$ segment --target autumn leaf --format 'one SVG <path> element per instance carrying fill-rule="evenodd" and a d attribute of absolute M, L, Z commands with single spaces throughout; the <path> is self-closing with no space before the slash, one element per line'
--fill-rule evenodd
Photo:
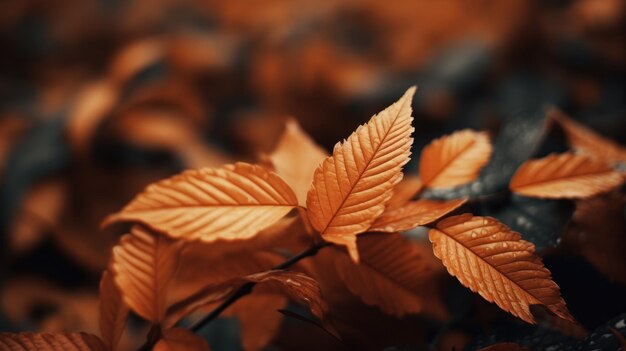
<path fill-rule="evenodd" d="M 328 309 L 321 296 L 321 292 L 318 283 L 312 278 L 302 273 L 278 270 L 271 270 L 264 272 L 258 273 L 236 278 L 223 282 L 210 284 L 205 287 L 193 295 L 172 305 L 168 310 L 168 315 L 172 316 L 172 320 L 177 320 L 181 317 L 189 314 L 202 307 L 225 299 L 238 288 L 248 283 L 253 283 L 264 286 L 274 292 L 279 292 L 285 295 L 294 301 L 308 308 L 312 314 L 323 321 Z"/>
<path fill-rule="evenodd" d="M 511 180 L 509 186 L 512 191 L 526 196 L 555 199 L 568 198 L 568 199 L 587 198 L 610 190 L 620 185 L 623 181 L 622 175 L 616 171 L 606 162 L 586 156 L 569 153 L 553 154 L 541 159 L 529 160 L 521 166 Z"/>
<path fill-rule="evenodd" d="M 305 206 L 307 193 L 313 178 L 314 171 L 324 159 L 328 156 L 326 151 L 316 144 L 311 138 L 299 125 L 295 119 L 290 118 L 287 121 L 285 129 L 275 149 L 269 156 L 271 162 L 275 169 L 276 173 L 284 179 L 293 189 L 298 199 L 300 205 Z"/>
<path fill-rule="evenodd" d="M 175 242 L 165 236 L 153 234 L 138 226 L 134 226 L 132 231 L 120 239 L 120 244 L 113 249 L 112 268 L 115 282 L 120 289 L 124 302 L 135 312 L 144 318 L 154 323 L 160 323 L 164 321 L 166 307 L 168 286 L 174 275 L 178 264 L 179 248 L 179 242 Z"/>
<path fill-rule="evenodd" d="M 407 231 L 419 226 L 425 225 L 433 222 L 456 209 L 465 203 L 467 199 L 459 199 L 448 201 L 442 201 L 423 199 L 410 202 L 399 208 L 386 211 L 379 217 L 375 221 L 369 230 L 373 232 L 390 232 L 388 233 Z"/>
<path fill-rule="evenodd" d="M 96 336 L 85 333 L 21 333 L 17 334 L 7 333 L 0 333 L 0 349 L 10 351 L 55 351 L 59 350 L 68 351 L 103 351 L 107 350 L 100 339 Z"/>
<path fill-rule="evenodd" d="M 115 350 L 125 327 L 129 309 L 123 301 L 121 293 L 115 284 L 112 276 L 108 270 L 104 270 L 100 283 L 100 318 L 99 322 L 100 328 L 100 333 L 107 350 Z"/>
<path fill-rule="evenodd" d="M 419 178 L 420 177 L 409 175 L 405 175 L 401 181 L 397 184 L 393 190 L 393 194 L 391 198 L 387 204 L 386 211 L 400 207 L 410 201 L 411 199 L 419 194 L 423 187 L 423 184 Z"/>
<path fill-rule="evenodd" d="M 210 348 L 206 340 L 200 336 L 196 335 L 192 332 L 188 330 L 179 328 L 175 328 L 173 329 L 168 329 L 163 331 L 163 336 L 156 344 L 153 349 L 153 351 L 210 351 Z"/>
<path fill-rule="evenodd" d="M 356 235 L 365 232 L 384 210 L 386 202 L 392 197 L 394 187 L 402 178 L 402 166 L 408 162 L 412 140 L 410 136 L 412 132 L 411 100 L 415 91 L 414 87 L 408 90 L 401 99 L 374 117 L 367 124 L 360 126 L 345 142 L 336 144 L 332 156 L 328 157 L 315 171 L 313 182 L 308 193 L 307 204 L 309 218 L 313 226 L 326 241 L 347 246 L 353 260 L 358 261 L 359 257 L 356 247 Z"/>
<path fill-rule="evenodd" d="M 261 167 L 244 163 L 237 163 L 219 168 L 208 168 L 186 171 L 181 174 L 149 186 L 126 206 L 121 212 L 110 216 L 105 220 L 104 225 L 120 221 L 137 221 L 174 238 L 182 238 L 188 240 L 198 239 L 208 243 L 219 239 L 230 240 L 251 238 L 260 231 L 270 226 L 284 216 L 297 205 L 296 196 L 286 183 L 277 175 Z"/>
<path fill-rule="evenodd" d="M 611 140 L 604 137 L 587 127 L 569 118 L 560 111 L 555 109 L 549 112 L 549 117 L 560 125 L 565 132 L 571 147 L 578 152 L 598 158 L 617 163 L 622 162 L 626 162 L 626 148 Z"/>
<path fill-rule="evenodd" d="M 427 296 L 431 279 L 436 271 L 432 261 L 428 258 L 433 254 L 424 250 L 421 246 L 406 239 L 401 234 L 391 234 L 387 235 L 372 235 L 358 236 L 358 248 L 362 258 L 359 263 L 355 264 L 348 255 L 338 249 L 331 250 L 321 253 L 322 259 L 328 263 L 326 268 L 335 270 L 349 291 L 359 297 L 365 304 L 377 306 L 386 313 L 399 317 L 409 314 L 427 312 L 440 318 L 444 318 L 446 314 L 445 308 L 439 299 Z"/>
<path fill-rule="evenodd" d="M 537 323 L 529 309 L 531 305 L 543 305 L 559 317 L 574 322 L 573 318 L 569 313 L 561 296 L 559 288 L 551 279 L 551 274 L 543 265 L 540 257 L 534 254 L 534 245 L 521 239 L 520 234 L 513 231 L 492 217 L 481 217 L 465 214 L 447 218 L 437 224 L 436 229 L 429 230 L 429 236 L 435 255 L 441 260 L 451 275 L 456 276 L 461 283 L 487 300 L 496 303 L 499 307 L 529 323 Z"/>
<path fill-rule="evenodd" d="M 419 166 L 420 177 L 425 187 L 432 188 L 450 188 L 468 183 L 476 179 L 480 171 L 488 162 L 492 152 L 492 148 L 487 133 L 468 130 L 462 130 L 435 140 L 422 150 Z"/>

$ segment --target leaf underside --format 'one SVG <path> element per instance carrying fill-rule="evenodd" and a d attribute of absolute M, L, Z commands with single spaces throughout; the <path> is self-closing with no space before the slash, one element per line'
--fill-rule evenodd
<path fill-rule="evenodd" d="M 85 333 L 21 333 L 17 334 L 7 333 L 0 333 L 0 350 L 15 351 L 101 351 L 107 350 L 99 338 L 93 335 Z"/>

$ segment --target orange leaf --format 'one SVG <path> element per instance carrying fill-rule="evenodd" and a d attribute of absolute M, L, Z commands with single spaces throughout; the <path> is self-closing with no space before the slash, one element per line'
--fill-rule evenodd
<path fill-rule="evenodd" d="M 56 351 L 60 350 L 69 351 L 103 351 L 107 350 L 100 339 L 96 336 L 85 333 L 21 333 L 17 334 L 9 333 L 0 333 L 0 350 L 15 351 Z"/>
<path fill-rule="evenodd" d="M 444 318 L 446 314 L 445 308 L 439 299 L 425 299 L 428 292 L 427 285 L 431 284 L 430 280 L 436 271 L 431 252 L 424 251 L 424 246 L 406 239 L 401 234 L 390 234 L 388 235 L 367 235 L 358 237 L 358 248 L 361 255 L 361 260 L 357 265 L 343 252 L 337 249 L 322 253 L 328 260 L 350 292 L 358 296 L 365 304 L 377 306 L 386 313 L 399 317 L 412 313 L 428 312 L 440 318 Z"/>
<path fill-rule="evenodd" d="M 411 202 L 401 207 L 384 212 L 381 216 L 376 219 L 369 231 L 378 232 L 398 232 L 410 230 L 418 226 L 426 225 L 435 221 L 447 214 L 453 211 L 465 203 L 467 199 L 457 199 L 449 201 L 442 201 L 423 199 Z"/>
<path fill-rule="evenodd" d="M 457 186 L 468 183 L 476 179 L 480 171 L 488 162 L 492 152 L 492 148 L 487 133 L 483 132 L 477 132 L 470 130 L 462 130 L 435 140 L 422 150 L 419 167 L 419 171 L 420 177 L 425 186 L 429 188 L 448 188 Z"/>
<path fill-rule="evenodd" d="M 543 265 L 540 257 L 534 254 L 534 245 L 521 239 L 521 235 L 491 217 L 481 217 L 465 214 L 445 219 L 437 224 L 437 228 L 429 230 L 429 237 L 435 254 L 447 268 L 449 273 L 457 278 L 461 283 L 487 300 L 496 303 L 499 307 L 529 323 L 537 323 L 530 311 L 530 305 L 542 304 L 559 317 L 573 321 L 560 294 L 559 288 L 551 279 L 551 274 Z"/>
<path fill-rule="evenodd" d="M 164 330 L 162 339 L 157 342 L 152 351 L 210 351 L 210 347 L 205 339 L 188 330 L 179 328 L 175 328 L 173 329 Z"/>
<path fill-rule="evenodd" d="M 105 345 L 108 350 L 115 350 L 125 327 L 129 309 L 123 301 L 121 294 L 114 282 L 109 270 L 104 270 L 100 283 L 100 333 Z"/>
<path fill-rule="evenodd" d="M 570 146 L 575 150 L 584 154 L 616 163 L 621 162 L 626 162 L 626 148 L 611 140 L 604 137 L 583 125 L 569 118 L 561 112 L 557 110 L 552 110 L 549 114 L 550 118 L 558 123 L 564 130 L 569 141 Z"/>
<path fill-rule="evenodd" d="M 299 125 L 296 120 L 291 118 L 286 122 L 286 127 L 275 149 L 269 156 L 277 174 L 281 176 L 294 190 L 298 199 L 300 205 L 305 206 L 307 193 L 313 178 L 314 171 L 324 159 L 328 156 L 327 152 L 315 143 L 311 138 Z"/>
<path fill-rule="evenodd" d="M 345 142 L 336 144 L 332 156 L 328 157 L 315 171 L 313 183 L 308 193 L 307 202 L 309 218 L 314 228 L 320 232 L 325 241 L 347 246 L 353 260 L 358 261 L 358 252 L 356 248 L 356 235 L 365 232 L 384 210 L 386 202 L 391 198 L 394 186 L 402 179 L 402 166 L 408 162 L 410 154 L 410 148 L 413 140 L 410 136 L 412 132 L 411 100 L 415 90 L 414 86 L 408 90 L 401 99 L 374 117 L 367 124 L 360 126 Z"/>
<path fill-rule="evenodd" d="M 296 196 L 286 183 L 277 175 L 261 167 L 244 163 L 238 163 L 220 168 L 206 168 L 198 170 L 191 170 L 149 186 L 126 206 L 121 212 L 110 216 L 105 220 L 104 225 L 120 221 L 138 221 L 156 230 L 175 238 L 183 238 L 189 240 L 199 239 L 205 242 L 210 242 L 220 239 L 231 240 L 251 238 L 260 231 L 275 223 L 297 205 Z"/>
<path fill-rule="evenodd" d="M 392 198 L 388 201 L 386 211 L 397 208 L 405 204 L 418 194 L 423 189 L 423 184 L 419 178 L 420 177 L 409 175 L 405 175 L 403 179 L 394 187 Z"/>
<path fill-rule="evenodd" d="M 124 302 L 135 312 L 144 318 L 154 323 L 160 323 L 164 320 L 167 300 L 167 288 L 175 273 L 178 264 L 179 244 L 162 235 L 155 235 L 136 225 L 132 231 L 120 239 L 120 244 L 113 249 L 113 255 L 112 268 L 115 282 L 120 289 Z"/>
<path fill-rule="evenodd" d="M 542 198 L 558 199 L 565 198 L 587 198 L 607 191 L 617 186 L 623 182 L 621 174 L 613 169 L 609 164 L 601 160 L 591 158 L 587 156 L 568 153 L 552 154 L 542 159 L 530 160 L 524 163 L 517 171 L 511 180 L 509 186 L 512 191 L 523 195 Z"/>

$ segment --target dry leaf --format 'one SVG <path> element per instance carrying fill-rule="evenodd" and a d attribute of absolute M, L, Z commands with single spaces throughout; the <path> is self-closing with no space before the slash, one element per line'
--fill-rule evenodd
<path fill-rule="evenodd" d="M 550 118 L 558 123 L 562 127 L 565 132 L 571 147 L 578 152 L 591 156 L 613 162 L 626 162 L 626 148 L 611 140 L 604 137 L 587 127 L 569 118 L 564 114 L 557 110 L 552 110 L 549 114 Z"/>
<path fill-rule="evenodd" d="M 360 126 L 345 142 L 336 145 L 332 155 L 328 158 L 316 169 L 313 182 L 307 198 L 308 215 L 313 226 L 326 241 L 347 246 L 353 260 L 358 261 L 359 257 L 356 247 L 356 235 L 366 231 L 377 217 L 384 211 L 385 205 L 392 195 L 393 188 L 402 178 L 402 166 L 408 162 L 412 140 L 410 136 L 414 129 L 412 128 L 411 103 L 415 88 L 408 89 L 401 99 L 374 117 L 365 125 Z"/>
<path fill-rule="evenodd" d="M 423 187 L 423 183 L 421 181 L 419 177 L 411 175 L 405 175 L 401 181 L 394 187 L 392 198 L 388 201 L 386 211 L 388 210 L 397 208 L 405 204 L 419 194 Z"/>
<path fill-rule="evenodd" d="M 358 248 L 361 255 L 361 261 L 357 264 L 352 261 L 349 256 L 337 249 L 323 253 L 329 260 L 331 265 L 330 269 L 336 270 L 340 278 L 351 293 L 357 295 L 365 304 L 377 306 L 386 313 L 399 317 L 413 313 L 427 312 L 439 318 L 445 318 L 446 312 L 443 303 L 438 299 L 425 298 L 428 291 L 427 285 L 431 284 L 431 279 L 436 271 L 428 255 L 433 256 L 419 245 L 406 239 L 401 234 L 391 234 L 387 235 L 367 235 L 358 237 Z"/>
<path fill-rule="evenodd" d="M 290 118 L 287 122 L 285 129 L 275 149 L 269 156 L 277 174 L 281 176 L 293 189 L 301 206 L 305 206 L 307 193 L 313 179 L 313 175 L 316 169 L 323 160 L 328 156 L 327 152 L 315 143 L 311 138 L 299 125 L 295 119 Z"/>
<path fill-rule="evenodd" d="M 115 284 L 109 270 L 104 270 L 100 283 L 100 317 L 99 321 L 100 329 L 100 333 L 107 350 L 115 351 L 125 327 L 129 310 L 125 303 L 123 302 L 121 293 Z"/>
<path fill-rule="evenodd" d="M 579 198 L 587 198 L 611 190 L 623 182 L 622 175 L 616 171 L 606 162 L 586 156 L 569 153 L 553 154 L 541 159 L 530 160 L 521 165 L 511 180 L 509 186 L 512 191 L 526 196 L 555 199 L 566 198 L 570 199 Z"/>
<path fill-rule="evenodd" d="M 165 236 L 153 234 L 138 226 L 134 226 L 130 234 L 126 235 L 120 240 L 120 244 L 113 249 L 112 269 L 115 282 L 122 293 L 123 300 L 132 310 L 144 318 L 154 323 L 160 323 L 164 321 L 166 307 L 168 286 L 174 275 L 177 268 L 180 245 Z"/>
<path fill-rule="evenodd" d="M 369 231 L 376 232 L 390 232 L 388 233 L 407 231 L 419 226 L 425 225 L 433 222 L 463 205 L 467 199 L 459 199 L 448 201 L 442 201 L 423 199 L 410 202 L 401 207 L 391 210 L 387 210 L 379 217 L 375 221 Z"/>
<path fill-rule="evenodd" d="M 107 350 L 98 337 L 87 333 L 21 333 L 17 334 L 7 333 L 0 333 L 0 349 L 8 351 L 103 351 Z"/>
<path fill-rule="evenodd" d="M 261 167 L 244 163 L 238 163 L 220 168 L 206 168 L 198 170 L 189 170 L 171 178 L 150 185 L 120 212 L 110 216 L 105 220 L 104 225 L 120 221 L 139 221 L 156 230 L 175 238 L 183 238 L 189 240 L 199 239 L 205 242 L 210 242 L 220 239 L 231 240 L 251 238 L 260 231 L 275 223 L 297 205 L 296 196 L 286 183 L 277 175 Z"/>
<path fill-rule="evenodd" d="M 210 348 L 206 340 L 200 336 L 196 335 L 192 332 L 188 330 L 179 328 L 164 330 L 162 339 L 157 342 L 152 351 L 210 351 Z"/>
<path fill-rule="evenodd" d="M 520 235 L 492 217 L 481 217 L 465 214 L 445 219 L 437 224 L 437 228 L 429 230 L 429 237 L 435 254 L 444 264 L 451 275 L 456 276 L 461 283 L 491 302 L 495 302 L 499 307 L 529 323 L 537 323 L 528 306 L 538 304 L 546 306 L 549 310 L 558 316 L 573 322 L 573 318 L 569 313 L 561 296 L 559 288 L 551 279 L 551 274 L 543 265 L 540 257 L 534 254 L 534 245 L 521 239 Z"/>
<path fill-rule="evenodd" d="M 468 130 L 462 130 L 435 140 L 422 150 L 419 166 L 420 177 L 425 186 L 429 188 L 450 188 L 468 183 L 476 179 L 480 171 L 488 162 L 492 152 L 492 148 L 487 133 Z"/>

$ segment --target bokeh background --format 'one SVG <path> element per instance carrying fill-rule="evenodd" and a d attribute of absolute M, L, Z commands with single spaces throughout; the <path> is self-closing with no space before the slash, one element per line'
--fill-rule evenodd
<path fill-rule="evenodd" d="M 253 162 L 273 148 L 288 116 L 293 116 L 314 139 L 328 149 L 401 95 L 411 84 L 420 86 L 414 104 L 416 151 L 434 138 L 460 128 L 495 130 L 510 116 L 536 116 L 552 105 L 606 136 L 626 143 L 625 76 L 625 0 L 478 0 L 466 1 L 444 0 L 349 1 L 337 0 L 232 0 L 224 1 L 172 0 L 8 0 L 0 5 L 0 330 L 81 330 L 97 333 L 97 281 L 121 232 L 98 228 L 102 219 L 122 206 L 147 184 L 185 169 L 219 165 L 237 160 Z M 624 311 L 625 287 L 604 277 L 584 259 L 546 260 L 576 317 L 591 328 Z M 236 330 L 219 330 L 219 342 L 236 344 Z M 584 287 L 575 284 L 586 276 Z M 406 168 L 415 171 L 415 161 Z M 586 308 L 591 298 L 598 302 Z"/>

